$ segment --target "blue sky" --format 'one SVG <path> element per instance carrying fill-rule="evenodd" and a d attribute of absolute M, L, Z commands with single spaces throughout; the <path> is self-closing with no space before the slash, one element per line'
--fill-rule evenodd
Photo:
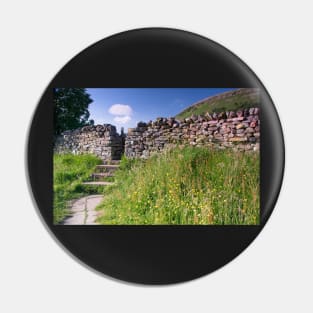
<path fill-rule="evenodd" d="M 174 116 L 185 108 L 198 101 L 207 97 L 231 90 L 236 88 L 87 88 L 87 91 L 90 95 L 93 101 L 89 106 L 90 118 L 95 120 L 95 124 L 101 124 L 108 123 L 117 126 L 118 131 L 123 126 L 126 132 L 128 128 L 133 127 L 140 121 L 146 121 L 153 120 L 158 117 L 170 117 Z"/>

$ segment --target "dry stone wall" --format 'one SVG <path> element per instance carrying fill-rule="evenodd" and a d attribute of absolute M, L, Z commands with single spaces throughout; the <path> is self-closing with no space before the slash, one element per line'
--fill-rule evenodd
<path fill-rule="evenodd" d="M 224 112 L 217 114 L 207 114 L 204 116 L 193 116 L 180 121 L 173 118 L 158 118 L 147 123 L 139 122 L 136 128 L 129 129 L 126 137 L 125 146 L 125 155 L 128 157 L 148 157 L 153 153 L 160 151 L 168 147 L 180 145 L 203 146 L 220 149 L 231 148 L 237 150 L 259 150 L 260 140 L 260 131 L 259 108 L 253 108 L 249 109 L 234 112 Z"/>
<path fill-rule="evenodd" d="M 104 160 L 119 160 L 124 152 L 126 157 L 133 158 L 139 157 L 146 158 L 152 154 L 177 145 L 203 146 L 215 149 L 222 149 L 231 148 L 235 150 L 251 150 L 255 151 L 259 150 L 260 142 L 260 129 L 259 108 L 252 108 L 235 112 L 224 112 L 217 114 L 207 114 L 203 116 L 194 116 L 181 120 L 177 120 L 174 118 L 158 118 L 154 121 L 149 121 L 148 123 L 140 122 L 136 128 L 130 128 L 126 136 L 122 133 L 121 135 L 117 133 L 115 126 L 109 124 L 93 126 L 88 126 L 72 131 L 67 131 L 61 134 L 56 140 L 54 148 L 55 152 L 60 153 L 71 153 L 75 154 L 90 153 L 97 155 Z"/>
<path fill-rule="evenodd" d="M 108 124 L 103 125 L 91 126 L 86 126 L 82 128 L 71 131 L 66 131 L 57 137 L 54 147 L 55 153 L 71 153 L 75 154 L 92 153 L 104 160 L 118 160 L 124 152 L 124 144 L 125 138 L 123 134 L 119 135 L 116 130 L 115 126 Z"/>

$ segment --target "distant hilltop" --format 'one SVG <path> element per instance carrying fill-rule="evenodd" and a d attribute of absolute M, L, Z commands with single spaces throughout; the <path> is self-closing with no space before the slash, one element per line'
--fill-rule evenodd
<path fill-rule="evenodd" d="M 230 91 L 206 98 L 197 102 L 193 104 L 176 115 L 176 119 L 182 119 L 187 118 L 193 115 L 199 115 L 207 113 L 216 113 L 228 111 L 236 111 L 242 109 L 255 107 L 259 107 L 260 101 L 260 90 L 257 88 L 241 88 L 239 89 Z"/>

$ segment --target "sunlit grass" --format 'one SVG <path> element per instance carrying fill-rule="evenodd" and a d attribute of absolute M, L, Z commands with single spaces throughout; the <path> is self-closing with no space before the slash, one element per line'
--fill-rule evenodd
<path fill-rule="evenodd" d="M 206 225 L 210 224 L 219 225 L 248 225 L 259 224 L 259 152 L 235 152 L 231 150 L 224 150 L 212 151 L 205 148 L 193 147 L 186 147 L 163 152 L 144 161 L 123 159 L 120 168 L 116 173 L 116 185 L 106 189 L 104 201 L 98 209 L 103 212 L 98 221 L 103 224 L 129 224 L 134 225 L 169 224 L 174 225 L 189 224 Z"/>

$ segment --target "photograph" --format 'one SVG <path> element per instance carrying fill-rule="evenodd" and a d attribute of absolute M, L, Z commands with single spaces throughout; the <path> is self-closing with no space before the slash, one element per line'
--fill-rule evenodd
<path fill-rule="evenodd" d="M 256 88 L 56 88 L 52 89 L 54 112 L 53 154 L 53 224 L 58 225 L 174 225 L 260 225 L 260 90 Z"/>

